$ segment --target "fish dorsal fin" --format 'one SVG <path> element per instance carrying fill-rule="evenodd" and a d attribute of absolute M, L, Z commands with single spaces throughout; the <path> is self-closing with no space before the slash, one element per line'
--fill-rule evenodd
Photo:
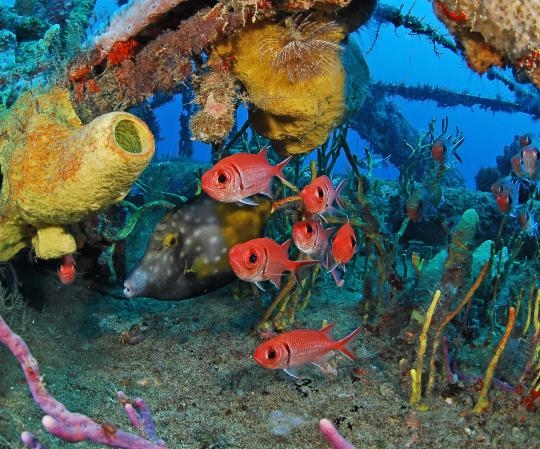
<path fill-rule="evenodd" d="M 329 339 L 333 340 L 333 329 L 336 323 L 337 322 L 332 322 L 321 329 L 320 332 L 325 334 Z"/>
<path fill-rule="evenodd" d="M 288 240 L 281 244 L 281 246 L 286 254 L 288 254 L 288 251 L 291 244 L 292 239 L 288 239 Z"/>
<path fill-rule="evenodd" d="M 268 163 L 267 152 L 267 147 L 265 146 L 263 146 L 260 151 L 259 150 L 258 156 L 262 158 Z"/>

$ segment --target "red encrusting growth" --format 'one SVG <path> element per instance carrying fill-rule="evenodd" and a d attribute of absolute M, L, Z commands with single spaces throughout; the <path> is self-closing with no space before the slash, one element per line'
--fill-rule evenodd
<path fill-rule="evenodd" d="M 113 65 L 117 65 L 124 61 L 124 60 L 129 59 L 134 55 L 135 51 L 139 46 L 139 42 L 132 38 L 126 41 L 119 41 L 114 43 L 111 49 L 107 55 L 107 60 L 109 64 Z"/>
<path fill-rule="evenodd" d="M 465 23 L 468 19 L 467 15 L 462 11 L 455 11 L 448 8 L 442 0 L 436 0 L 435 2 L 436 6 L 440 9 L 443 14 L 451 20 L 457 23 Z"/>

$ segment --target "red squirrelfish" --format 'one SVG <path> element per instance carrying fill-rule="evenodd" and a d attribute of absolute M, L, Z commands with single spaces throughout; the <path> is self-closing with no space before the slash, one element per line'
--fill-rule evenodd
<path fill-rule="evenodd" d="M 517 218 L 519 224 L 522 230 L 527 234 L 532 237 L 537 237 L 538 233 L 538 224 L 535 218 L 529 210 L 523 209 L 519 211 Z"/>
<path fill-rule="evenodd" d="M 352 360 L 358 359 L 352 348 L 352 342 L 362 329 L 358 328 L 341 340 L 337 341 L 333 339 L 333 328 L 336 323 L 332 323 L 320 330 L 295 330 L 280 334 L 264 342 L 257 347 L 254 353 L 254 360 L 266 369 L 284 369 L 290 376 L 299 377 L 295 369 L 308 364 L 314 364 L 326 373 L 336 373 L 335 369 L 329 362 L 335 351 L 339 351 Z"/>
<path fill-rule="evenodd" d="M 67 285 L 73 283 L 75 279 L 76 275 L 76 263 L 74 258 L 72 254 L 64 255 L 61 265 L 58 269 L 58 276 L 61 283 Z"/>
<path fill-rule="evenodd" d="M 324 256 L 329 244 L 329 237 L 335 228 L 324 229 L 321 223 L 313 219 L 307 219 L 309 220 L 300 221 L 294 224 L 292 231 L 293 240 L 298 249 L 303 253 L 318 259 Z"/>
<path fill-rule="evenodd" d="M 509 176 L 500 179 L 491 186 L 491 192 L 495 199 L 498 207 L 501 212 L 505 214 L 515 215 L 515 209 L 519 202 L 519 198 L 520 182 Z"/>
<path fill-rule="evenodd" d="M 538 161 L 540 154 L 539 150 L 536 146 L 531 144 L 523 148 L 521 152 L 521 158 L 523 166 L 525 172 L 530 178 L 534 179 L 537 177 Z"/>
<path fill-rule="evenodd" d="M 275 166 L 269 164 L 266 154 L 266 149 L 264 146 L 258 154 L 241 153 L 229 156 L 216 163 L 214 167 L 205 172 L 202 177 L 202 188 L 209 196 L 218 201 L 230 203 L 239 201 L 248 204 L 255 204 L 249 197 L 258 193 L 264 194 L 272 198 L 272 180 L 274 176 L 283 179 L 283 169 L 291 159 L 291 156 Z"/>
<path fill-rule="evenodd" d="M 345 183 L 344 179 L 335 190 L 330 177 L 323 175 L 314 179 L 314 180 L 303 188 L 301 192 L 301 195 L 306 211 L 312 214 L 322 214 L 332 210 L 334 201 L 336 201 L 340 208 L 345 209 L 339 195 Z"/>
<path fill-rule="evenodd" d="M 356 234 L 350 223 L 346 223 L 339 228 L 334 237 L 332 243 L 332 256 L 336 264 L 341 265 L 348 263 L 352 258 L 356 250 L 357 244 Z"/>
<path fill-rule="evenodd" d="M 447 143 L 445 139 L 438 139 L 432 144 L 431 149 L 432 159 L 439 163 L 445 163 L 447 156 Z"/>
<path fill-rule="evenodd" d="M 282 274 L 286 271 L 291 271 L 298 280 L 299 278 L 299 271 L 302 267 L 319 263 L 320 262 L 312 260 L 304 261 L 293 261 L 288 258 L 288 251 L 291 241 L 290 239 L 281 245 L 270 238 L 264 237 L 250 240 L 244 243 L 239 243 L 233 246 L 229 252 L 229 260 L 232 268 L 236 275 L 241 279 L 248 282 L 254 282 L 260 287 L 259 282 L 270 280 L 277 288 L 280 288 Z"/>

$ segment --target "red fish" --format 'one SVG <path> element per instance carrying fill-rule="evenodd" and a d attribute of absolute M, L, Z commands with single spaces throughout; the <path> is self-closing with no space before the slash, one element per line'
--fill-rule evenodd
<path fill-rule="evenodd" d="M 297 279 L 299 279 L 299 271 L 302 267 L 320 262 L 312 260 L 304 261 L 293 261 L 288 258 L 288 251 L 291 241 L 290 239 L 281 245 L 270 238 L 264 237 L 250 240 L 244 243 L 239 243 L 233 246 L 229 252 L 229 260 L 232 268 L 236 275 L 241 279 L 248 282 L 253 282 L 260 287 L 259 282 L 270 280 L 278 289 L 281 284 L 281 279 L 283 272 L 288 271 L 292 272 Z"/>
<path fill-rule="evenodd" d="M 352 343 L 362 328 L 358 328 L 344 338 L 338 341 L 334 340 L 332 334 L 335 323 L 332 323 L 320 330 L 295 330 L 280 334 L 260 344 L 254 352 L 254 360 L 266 369 L 283 369 L 291 376 L 298 377 L 296 369 L 307 364 L 314 364 L 326 373 L 336 373 L 335 368 L 328 363 L 335 351 L 339 351 L 352 360 L 358 359 L 352 348 Z"/>
<path fill-rule="evenodd" d="M 520 183 L 511 177 L 509 176 L 500 179 L 491 186 L 491 191 L 499 209 L 504 214 L 514 215 L 515 209 L 517 207 L 519 198 Z"/>
<path fill-rule="evenodd" d="M 521 156 L 520 154 L 516 154 L 516 155 L 512 157 L 510 161 L 512 170 L 517 176 L 522 177 L 524 176 L 523 167 L 522 163 Z"/>
<path fill-rule="evenodd" d="M 410 220 L 417 223 L 426 218 L 436 215 L 437 210 L 436 208 L 439 204 L 442 198 L 442 190 L 440 184 L 436 182 L 434 182 L 420 186 L 414 189 L 406 201 L 406 211 Z"/>
<path fill-rule="evenodd" d="M 540 157 L 540 152 L 537 147 L 531 144 L 523 148 L 521 152 L 521 158 L 523 165 L 524 170 L 527 175 L 532 178 L 536 178 L 538 167 L 538 160 Z"/>
<path fill-rule="evenodd" d="M 294 224 L 292 232 L 293 240 L 298 249 L 303 253 L 319 259 L 324 256 L 328 247 L 330 234 L 333 232 L 334 228 L 325 229 L 317 220 L 309 219 L 308 220 L 300 221 Z"/>
<path fill-rule="evenodd" d="M 532 133 L 527 133 L 519 137 L 519 143 L 522 148 L 523 148 L 531 144 L 532 144 L 534 136 Z"/>
<path fill-rule="evenodd" d="M 340 208 L 345 209 L 339 195 L 345 183 L 344 179 L 335 190 L 330 177 L 323 175 L 314 179 L 314 180 L 303 188 L 301 192 L 301 195 L 306 211 L 313 214 L 322 214 L 332 210 L 334 201 L 336 201 Z"/>
<path fill-rule="evenodd" d="M 241 153 L 229 156 L 221 160 L 213 167 L 204 173 L 202 177 L 202 188 L 209 196 L 218 201 L 229 203 L 240 201 L 249 204 L 255 204 L 249 197 L 258 193 L 262 193 L 272 198 L 271 186 L 273 176 L 283 179 L 282 169 L 291 161 L 291 156 L 275 166 L 270 165 L 266 156 L 266 149 L 264 146 L 258 154 Z"/>
<path fill-rule="evenodd" d="M 538 234 L 538 224 L 535 218 L 529 210 L 523 209 L 519 211 L 517 218 L 519 224 L 522 230 L 530 236 L 535 238 Z"/>
<path fill-rule="evenodd" d="M 74 282 L 76 275 L 76 263 L 74 258 L 72 254 L 68 254 L 63 257 L 62 262 L 58 270 L 58 277 L 62 284 L 68 285 Z"/>
<path fill-rule="evenodd" d="M 439 139 L 434 142 L 431 147 L 431 152 L 433 160 L 434 160 L 439 163 L 443 163 L 446 161 L 447 153 L 447 144 L 445 140 L 443 139 Z"/>
<path fill-rule="evenodd" d="M 339 228 L 334 237 L 332 243 L 332 255 L 336 264 L 343 265 L 349 262 L 352 258 L 356 250 L 357 244 L 356 234 L 350 223 L 346 223 Z"/>

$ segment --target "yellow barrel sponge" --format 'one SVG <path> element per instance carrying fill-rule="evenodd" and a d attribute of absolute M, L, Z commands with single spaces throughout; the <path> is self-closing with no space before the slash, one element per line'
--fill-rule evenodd
<path fill-rule="evenodd" d="M 71 251 L 75 248 L 70 235 L 64 235 L 59 227 L 82 220 L 125 197 L 132 184 L 148 164 L 154 152 L 154 138 L 145 123 L 130 113 L 116 112 L 102 115 L 83 127 L 73 109 L 67 92 L 57 88 L 39 95 L 29 93 L 21 97 L 8 113 L 0 128 L 0 165 L 2 172 L 2 187 L 0 195 L 0 260 L 7 260 L 23 247 L 31 245 L 32 239 L 39 258 L 53 258 Z"/>
<path fill-rule="evenodd" d="M 251 125 L 256 131 L 272 140 L 275 148 L 283 154 L 299 154 L 309 152 L 326 141 L 331 130 L 343 122 L 348 112 L 359 107 L 365 95 L 369 82 L 369 72 L 360 52 L 344 50 L 340 43 L 347 34 L 341 25 L 322 16 L 317 17 L 313 14 L 308 16 L 296 16 L 287 18 L 283 23 L 259 22 L 249 25 L 240 33 L 217 45 L 211 58 L 221 57 L 225 61 L 234 61 L 231 72 L 244 84 L 253 106 L 249 113 Z M 346 72 L 343 62 L 345 52 L 355 66 Z M 355 72 L 359 83 L 350 83 L 349 73 Z"/>

